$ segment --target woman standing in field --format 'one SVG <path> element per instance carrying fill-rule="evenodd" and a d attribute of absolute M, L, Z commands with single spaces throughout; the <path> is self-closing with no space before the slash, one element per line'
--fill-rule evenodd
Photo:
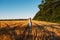
<path fill-rule="evenodd" d="M 32 20 L 33 19 L 29 18 L 29 25 L 28 23 L 29 27 L 32 27 Z"/>

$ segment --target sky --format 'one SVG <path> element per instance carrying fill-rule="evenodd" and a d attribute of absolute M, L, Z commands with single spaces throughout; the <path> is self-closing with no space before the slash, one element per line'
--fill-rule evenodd
<path fill-rule="evenodd" d="M 26 19 L 31 17 L 32 19 L 35 15 L 39 10 L 38 6 L 41 2 L 41 0 L 0 0 L 0 19 Z"/>

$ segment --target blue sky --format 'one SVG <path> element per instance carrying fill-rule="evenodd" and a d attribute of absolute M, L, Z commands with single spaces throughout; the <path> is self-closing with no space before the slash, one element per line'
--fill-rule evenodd
<path fill-rule="evenodd" d="M 0 19 L 26 19 L 30 17 L 33 18 L 35 15 L 39 10 L 38 6 L 41 2 L 41 0 L 0 0 Z"/>

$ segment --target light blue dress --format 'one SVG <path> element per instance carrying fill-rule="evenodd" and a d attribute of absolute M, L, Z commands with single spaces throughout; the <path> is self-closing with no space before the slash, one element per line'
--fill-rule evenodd
<path fill-rule="evenodd" d="M 29 27 L 32 27 L 32 22 L 29 22 Z"/>

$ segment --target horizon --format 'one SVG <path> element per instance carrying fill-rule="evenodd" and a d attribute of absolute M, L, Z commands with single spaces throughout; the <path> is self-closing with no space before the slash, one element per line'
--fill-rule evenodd
<path fill-rule="evenodd" d="M 0 19 L 26 19 L 31 17 L 32 19 L 35 15 L 39 10 L 38 6 L 41 2 L 41 0 L 0 0 Z"/>

